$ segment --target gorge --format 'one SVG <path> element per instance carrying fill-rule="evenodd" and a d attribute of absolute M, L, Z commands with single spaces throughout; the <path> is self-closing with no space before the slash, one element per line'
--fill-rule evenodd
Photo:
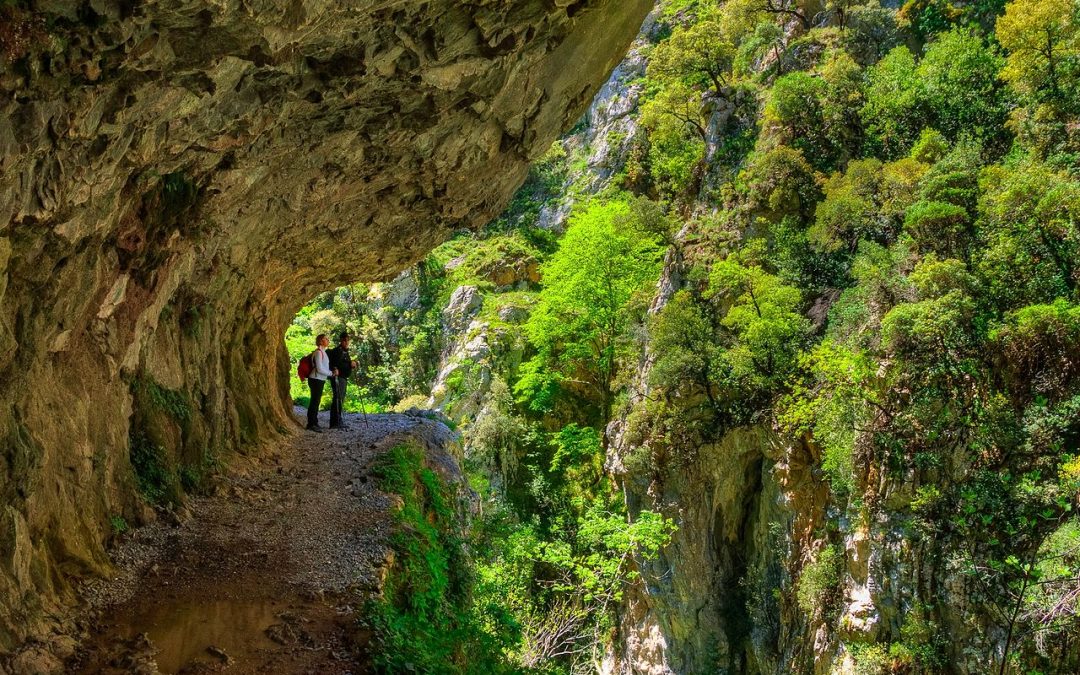
<path fill-rule="evenodd" d="M 362 455 L 394 515 L 380 587 L 355 620 L 372 635 L 376 672 L 682 674 L 1073 673 L 1080 664 L 1080 138 L 1080 5 L 1074 0 L 582 0 L 155 2 L 0 2 L 0 262 L 0 364 L 5 368 L 0 556 L 0 652 L 50 644 L 85 580 L 105 576 L 129 526 L 208 513 L 235 467 L 318 439 L 296 430 L 294 406 L 308 403 L 308 388 L 292 374 L 318 334 L 350 333 L 358 365 L 345 406 L 379 425 L 421 425 L 443 440 L 417 455 L 395 442 L 332 436 L 323 453 L 344 463 Z M 325 476 L 355 492 L 364 474 Z"/>

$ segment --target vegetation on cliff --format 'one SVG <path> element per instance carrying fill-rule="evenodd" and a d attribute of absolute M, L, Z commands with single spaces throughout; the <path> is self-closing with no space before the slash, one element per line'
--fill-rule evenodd
<path fill-rule="evenodd" d="M 639 125 L 600 190 L 585 178 L 587 152 L 570 137 L 539 162 L 510 211 L 483 233 L 449 242 L 410 275 L 416 297 L 399 303 L 348 289 L 323 297 L 296 322 L 313 330 L 319 312 L 360 334 L 366 381 L 381 405 L 428 403 L 442 407 L 462 426 L 474 485 L 484 498 L 475 573 L 514 628 L 501 653 L 522 667 L 570 668 L 594 660 L 613 620 L 612 605 L 639 562 L 661 549 L 672 531 L 671 504 L 635 505 L 628 520 L 609 462 L 653 486 L 732 430 L 752 424 L 773 429 L 791 446 L 805 447 L 829 499 L 810 541 L 784 554 L 785 573 L 746 616 L 787 616 L 792 640 L 814 641 L 812 630 L 831 636 L 820 652 L 804 649 L 792 669 L 826 661 L 856 672 L 933 672 L 954 667 L 1012 672 L 1063 672 L 1080 667 L 1077 645 L 1080 581 L 1080 195 L 1080 6 L 1073 0 L 908 1 L 898 11 L 871 1 L 672 0 L 661 4 L 640 89 Z M 895 536 L 907 543 L 898 566 L 916 565 L 925 582 L 896 592 L 889 623 L 861 628 L 845 607 L 845 564 L 852 564 L 856 538 Z M 577 199 L 561 239 L 546 227 L 544 209 L 566 193 Z M 457 329 L 450 295 L 463 286 L 475 286 L 480 300 Z M 608 456 L 608 422 L 622 418 L 630 453 Z M 751 645 L 730 644 L 722 669 Z M 963 625 L 963 645 L 947 633 Z M 655 298 L 660 276 L 669 287 Z"/>

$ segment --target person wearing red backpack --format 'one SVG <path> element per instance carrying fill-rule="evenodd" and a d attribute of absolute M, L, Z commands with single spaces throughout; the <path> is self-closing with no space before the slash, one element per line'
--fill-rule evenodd
<path fill-rule="evenodd" d="M 318 422 L 318 415 L 323 391 L 327 379 L 333 375 L 326 350 L 329 345 L 329 340 L 326 334 L 319 334 L 316 338 L 317 349 L 309 356 L 311 368 L 307 380 L 310 392 L 310 400 L 307 412 L 307 429 L 317 432 L 323 431 Z"/>

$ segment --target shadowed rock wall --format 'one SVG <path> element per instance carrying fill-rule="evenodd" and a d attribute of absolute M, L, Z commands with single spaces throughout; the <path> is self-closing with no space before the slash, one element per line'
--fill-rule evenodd
<path fill-rule="evenodd" d="M 351 0 L 180 0 L 167 2 L 38 0 L 0 8 L 0 370 L 0 652 L 33 637 L 44 639 L 70 595 L 69 578 L 108 570 L 104 548 L 112 517 L 138 523 L 147 513 L 136 487 L 129 445 L 146 471 L 161 471 L 165 502 L 222 453 L 248 448 L 288 428 L 288 403 L 282 385 L 289 369 L 280 336 L 295 310 L 314 293 L 343 283 L 382 278 L 405 267 L 461 226 L 478 226 L 496 214 L 525 176 L 527 163 L 576 120 L 629 45 L 652 3 L 648 0 Z"/>

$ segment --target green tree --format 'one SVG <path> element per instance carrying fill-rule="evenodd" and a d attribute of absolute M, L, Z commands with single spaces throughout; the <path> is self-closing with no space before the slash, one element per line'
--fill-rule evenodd
<path fill-rule="evenodd" d="M 1049 402 L 1056 402 L 1067 396 L 1080 381 L 1080 362 L 1075 356 L 1080 353 L 1080 307 L 1060 298 L 1050 304 L 1030 305 L 1008 315 L 1005 322 L 991 334 L 991 342 L 999 353 L 998 363 L 1005 380 L 1015 399 L 1026 404 L 1040 396 Z"/>
<path fill-rule="evenodd" d="M 974 135 L 984 139 L 985 143 L 999 149 L 1005 146 L 1008 135 L 1005 124 L 1010 102 L 998 78 L 1004 60 L 971 28 L 956 28 L 941 35 L 927 47 L 924 57 L 916 63 L 915 55 L 905 46 L 898 46 L 869 71 L 865 105 L 861 112 L 873 148 L 880 148 L 885 155 L 894 157 L 907 152 L 927 127 L 936 129 L 952 142 L 964 135 Z"/>
<path fill-rule="evenodd" d="M 921 252 L 934 252 L 942 255 L 967 257 L 971 242 L 971 229 L 969 215 L 964 208 L 948 203 L 929 201 L 919 201 L 907 213 L 903 230 L 912 237 Z"/>
<path fill-rule="evenodd" d="M 663 81 L 676 80 L 694 88 L 711 88 L 717 97 L 723 97 L 728 83 L 736 50 L 734 45 L 723 30 L 719 14 L 715 9 L 709 8 L 699 14 L 694 22 L 676 27 L 670 38 L 658 44 L 650 56 L 647 76 Z"/>
<path fill-rule="evenodd" d="M 654 235 L 642 231 L 627 200 L 595 202 L 572 216 L 558 251 L 541 268 L 543 286 L 537 305 L 524 328 L 540 359 L 562 384 L 584 386 L 600 409 L 600 420 L 609 421 L 615 392 L 614 385 L 620 359 L 625 353 L 625 334 L 631 318 L 631 300 L 655 282 L 660 272 L 660 248 Z M 518 394 L 530 398 L 535 392 L 539 380 L 534 367 L 533 376 L 523 377 L 517 386 Z"/>
<path fill-rule="evenodd" d="M 809 321 L 801 314 L 802 295 L 798 289 L 783 283 L 778 277 L 765 271 L 756 261 L 755 252 L 752 248 L 741 255 L 733 255 L 715 264 L 710 274 L 708 296 L 731 304 L 721 323 L 734 337 L 733 343 L 725 352 L 724 357 L 734 377 L 760 390 L 772 391 L 778 388 L 794 370 L 797 356 L 809 333 Z"/>
<path fill-rule="evenodd" d="M 1080 181 L 1041 163 L 1027 162 L 1011 168 L 994 167 L 984 172 L 982 181 L 984 194 L 980 202 L 982 236 L 984 243 L 974 261 L 989 286 L 990 296 L 1004 309 L 1014 309 L 1027 304 L 1048 303 L 1059 297 L 1076 298 L 1080 276 Z"/>
<path fill-rule="evenodd" d="M 818 170 L 830 170 L 839 159 L 841 139 L 832 135 L 828 126 L 843 114 L 836 101 L 827 109 L 827 98 L 830 92 L 830 83 L 823 78 L 810 73 L 800 71 L 783 76 L 776 81 L 771 91 L 763 113 L 762 125 L 769 137 L 779 143 L 791 146 L 801 151 L 806 159 Z"/>
<path fill-rule="evenodd" d="M 851 7 L 846 13 L 845 18 L 846 29 L 843 36 L 843 46 L 860 65 L 867 66 L 876 63 L 898 44 L 900 37 L 897 25 L 895 12 L 888 8 L 871 4 Z"/>
<path fill-rule="evenodd" d="M 1056 101 L 1063 97 L 1063 78 L 1072 74 L 1080 45 L 1080 5 L 1074 0 L 1014 0 L 1006 6 L 1004 15 L 999 18 L 996 25 L 996 37 L 1008 53 L 1007 64 L 1000 75 L 1022 94 L 1039 97 L 1046 94 Z"/>
<path fill-rule="evenodd" d="M 963 134 L 973 134 L 989 141 L 1005 136 L 1005 125 L 1009 104 L 999 78 L 1004 59 L 976 32 L 969 28 L 956 28 L 941 35 L 929 45 L 917 69 L 926 108 L 934 113 L 930 125 L 950 139 L 956 140 Z"/>
<path fill-rule="evenodd" d="M 905 46 L 898 46 L 891 51 L 878 63 L 869 69 L 865 103 L 860 113 L 868 133 L 885 156 L 893 157 L 903 154 L 916 140 L 927 123 L 928 117 L 922 86 L 916 75 L 916 60 L 914 54 Z"/>
<path fill-rule="evenodd" d="M 745 170 L 740 176 L 739 181 L 745 188 L 750 205 L 768 215 L 771 220 L 778 221 L 787 216 L 793 216 L 802 219 L 809 217 L 821 195 L 817 175 L 800 150 L 786 146 L 779 146 L 764 152 L 757 152 L 751 157 Z"/>
<path fill-rule="evenodd" d="M 695 172 L 700 165 L 704 156 L 707 137 L 707 121 L 701 101 L 701 93 L 681 82 L 675 82 L 666 85 L 642 105 L 640 121 L 648 133 L 648 160 L 653 181 L 664 196 L 676 197 L 685 193 L 694 185 Z"/>
<path fill-rule="evenodd" d="M 880 238 L 886 224 L 878 200 L 881 189 L 882 163 L 876 158 L 851 162 L 846 172 L 834 174 L 826 183 L 824 188 L 825 198 L 816 208 L 816 221 L 809 232 L 810 241 L 819 249 L 825 251 L 836 251 L 842 248 L 852 252 L 857 248 L 859 241 L 865 238 Z"/>
<path fill-rule="evenodd" d="M 649 326 L 650 349 L 656 359 L 649 373 L 651 383 L 667 392 L 675 393 L 686 386 L 697 386 L 703 391 L 713 407 L 718 408 L 718 394 L 716 390 L 717 369 L 722 361 L 722 349 L 719 344 L 707 309 L 695 300 L 689 291 L 683 290 L 675 294 L 651 320 Z"/>
<path fill-rule="evenodd" d="M 939 261 L 933 256 L 929 256 L 916 266 L 910 277 L 919 299 L 915 301 L 898 304 L 884 316 L 881 322 L 881 341 L 885 352 L 898 360 L 901 368 L 909 371 L 925 382 L 931 382 L 940 376 L 944 380 L 950 382 L 962 379 L 970 364 L 966 361 L 975 355 L 974 321 L 976 306 L 971 292 L 974 286 L 974 278 L 968 273 L 964 264 L 954 260 Z"/>

